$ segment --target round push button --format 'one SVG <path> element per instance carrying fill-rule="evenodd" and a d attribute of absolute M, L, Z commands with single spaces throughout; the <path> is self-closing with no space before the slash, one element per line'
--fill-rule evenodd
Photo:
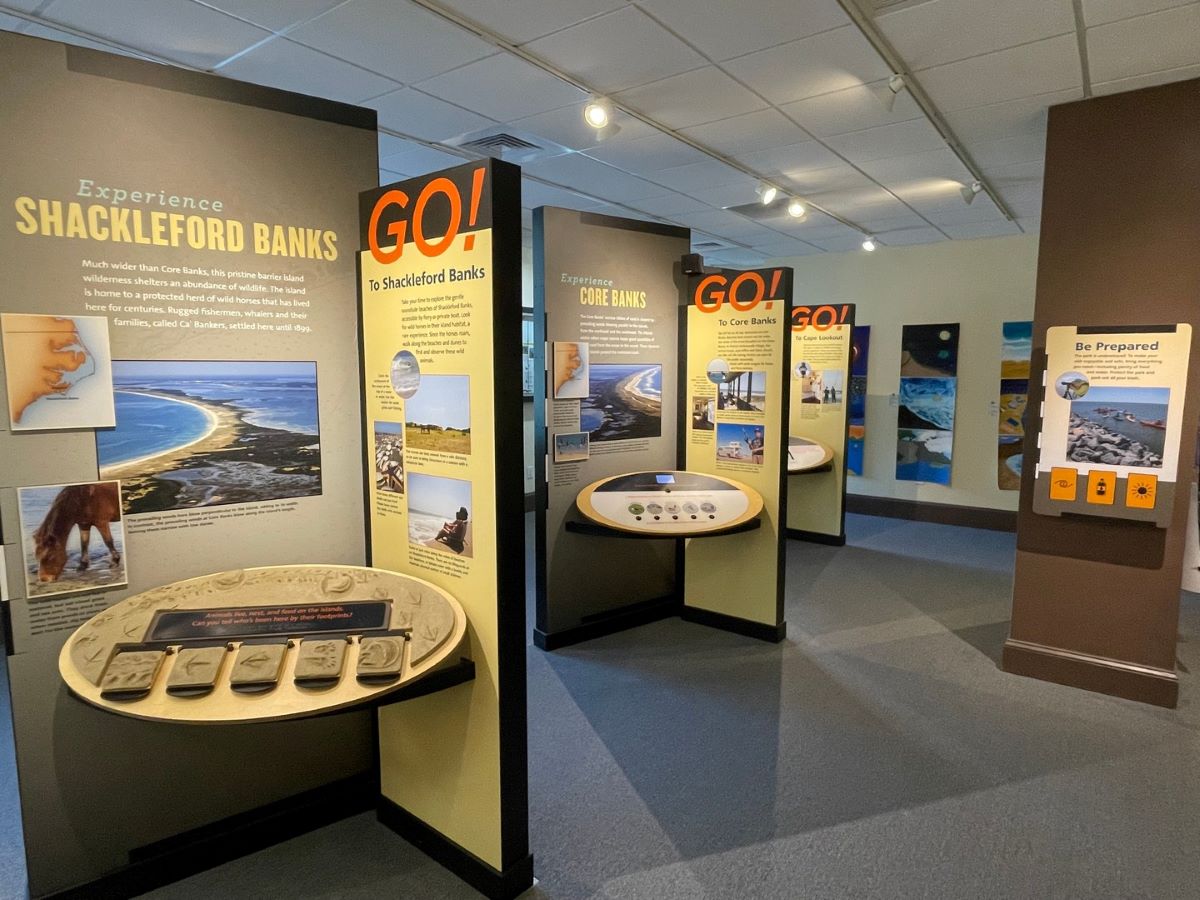
<path fill-rule="evenodd" d="M 628 506 L 628 511 L 635 516 L 639 516 L 645 512 L 645 507 L 639 503 L 630 503 Z"/>

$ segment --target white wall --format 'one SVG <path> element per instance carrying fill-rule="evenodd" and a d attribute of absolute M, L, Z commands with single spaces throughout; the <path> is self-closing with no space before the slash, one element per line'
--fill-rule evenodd
<path fill-rule="evenodd" d="M 848 493 L 1007 510 L 1016 510 L 1018 492 L 997 489 L 997 414 L 995 407 L 999 392 L 1002 322 L 1033 319 L 1037 256 L 1037 235 L 943 243 L 773 260 L 794 267 L 796 301 L 812 305 L 840 302 L 857 303 L 857 324 L 871 325 L 864 475 L 848 478 Z M 897 412 L 893 397 L 899 388 L 901 325 L 944 322 L 961 322 L 956 421 L 951 485 L 945 486 L 894 480 Z"/>

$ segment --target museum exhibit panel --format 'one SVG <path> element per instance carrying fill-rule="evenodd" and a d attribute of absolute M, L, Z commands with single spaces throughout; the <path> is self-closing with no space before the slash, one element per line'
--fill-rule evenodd
<path fill-rule="evenodd" d="M 1200 95 L 1192 81 L 1052 107 L 1049 118 L 1045 202 L 1032 339 L 1031 394 L 1026 430 L 1039 438 L 1025 441 L 1011 631 L 1004 648 L 1004 670 L 1165 706 L 1176 706 L 1179 684 L 1176 669 L 1181 580 L 1200 404 L 1195 328 L 1200 259 L 1182 250 L 1181 237 L 1200 230 L 1200 210 L 1190 194 L 1174 191 L 1173 180 L 1190 178 L 1200 163 L 1192 134 L 1179 125 L 1200 115 Z M 1136 252 L 1116 252 L 1112 237 L 1134 229 L 1137 235 Z"/>
<path fill-rule="evenodd" d="M 9 290 L 0 322 L 7 429 L 0 432 L 4 477 L 0 519 L 5 564 L 7 659 L 30 894 L 135 893 L 361 810 L 377 809 L 381 820 L 490 897 L 512 897 L 533 883 L 527 833 L 520 356 L 520 260 L 519 172 L 503 163 L 482 163 L 379 189 L 375 111 L 4 32 L 3 190 L 13 214 L 0 239 Z M 120 131 L 111 130 L 113 106 L 122 110 Z"/>
<path fill-rule="evenodd" d="M 853 304 L 796 306 L 791 314 L 791 392 L 787 470 L 793 477 L 788 480 L 788 536 L 839 545 L 845 544 L 845 497 L 849 460 L 848 445 L 852 416 L 862 425 L 865 396 L 865 339 L 861 363 L 857 362 L 858 352 Z M 861 471 L 861 433 L 857 434 L 857 455 Z"/>
<path fill-rule="evenodd" d="M 687 231 L 648 223 L 547 207 L 535 210 L 535 372 L 535 483 L 537 646 L 548 650 L 675 614 L 775 641 L 782 637 L 782 488 L 788 429 L 783 425 L 788 393 L 785 340 L 791 293 L 790 270 L 703 272 L 702 258 L 688 254 Z"/>
<path fill-rule="evenodd" d="M 525 537 L 522 464 L 522 385 L 520 277 L 520 172 L 514 165 L 489 159 L 366 191 L 361 197 L 363 249 L 359 252 L 366 480 L 370 563 L 427 580 L 458 599 L 466 613 L 474 678 L 467 685 L 380 710 L 378 725 L 382 820 L 491 897 L 516 896 L 533 883 L 528 837 L 525 653 Z"/>

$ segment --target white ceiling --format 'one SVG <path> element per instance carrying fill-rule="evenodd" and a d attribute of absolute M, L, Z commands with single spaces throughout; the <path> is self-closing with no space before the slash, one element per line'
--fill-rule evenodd
<path fill-rule="evenodd" d="M 711 262 L 745 266 L 772 257 L 856 249 L 865 230 L 889 246 L 1020 233 L 1038 228 L 1047 107 L 1058 103 L 1200 76 L 1200 3 L 1195 0 L 911 0 L 888 6 L 873 22 L 1016 220 L 1010 222 L 984 193 L 967 207 L 958 191 L 975 177 L 908 92 L 901 93 L 890 112 L 881 101 L 893 71 L 838 0 L 742 0 L 701 4 L 695 0 L 154 0 L 0 0 L 0 28 L 141 56 L 373 108 L 379 112 L 381 180 L 391 181 L 452 165 L 466 155 L 452 143 L 467 132 L 503 127 L 562 146 L 553 155 L 525 166 L 524 206 L 548 204 L 670 221 L 692 227 Z M 727 208 L 752 203 L 758 176 L 831 212 L 812 211 L 803 221 L 745 216 Z M 601 143 L 580 115 L 590 90 L 612 96 L 621 132 Z M 844 0 L 869 12 L 874 0 Z"/>

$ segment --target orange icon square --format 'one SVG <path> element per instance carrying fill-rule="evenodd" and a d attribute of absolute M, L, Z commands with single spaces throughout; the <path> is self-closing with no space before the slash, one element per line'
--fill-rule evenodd
<path fill-rule="evenodd" d="M 1077 494 L 1078 471 L 1073 468 L 1065 468 L 1053 467 L 1050 474 L 1050 484 L 1049 495 L 1051 500 L 1066 501 L 1070 502 L 1076 500 Z"/>
<path fill-rule="evenodd" d="M 1154 509 L 1156 504 L 1157 484 L 1158 478 L 1154 475 L 1130 475 L 1127 482 L 1125 503 L 1127 507 L 1138 509 Z"/>
<path fill-rule="evenodd" d="M 1110 505 L 1114 504 L 1116 492 L 1116 483 L 1117 477 L 1115 471 L 1099 470 L 1093 470 L 1088 474 L 1087 495 L 1086 499 L 1089 504 Z"/>

